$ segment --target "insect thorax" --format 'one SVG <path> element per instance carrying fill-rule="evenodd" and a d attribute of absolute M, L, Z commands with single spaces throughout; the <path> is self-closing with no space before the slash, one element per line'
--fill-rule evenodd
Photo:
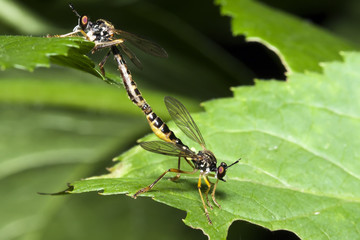
<path fill-rule="evenodd" d="M 105 20 L 101 19 L 100 19 L 95 22 L 96 23 L 91 23 L 91 25 L 89 25 L 88 30 L 86 33 L 90 40 L 94 42 L 104 42 L 111 41 L 114 33 L 113 32 L 114 27 L 113 26 L 111 23 Z"/>
<path fill-rule="evenodd" d="M 217 165 L 217 161 L 214 155 L 211 151 L 207 150 L 203 150 L 205 151 L 199 151 L 197 155 L 200 156 L 195 160 L 193 160 L 193 162 L 195 166 L 196 169 L 198 169 L 203 172 L 216 172 L 217 168 L 216 163 Z"/>

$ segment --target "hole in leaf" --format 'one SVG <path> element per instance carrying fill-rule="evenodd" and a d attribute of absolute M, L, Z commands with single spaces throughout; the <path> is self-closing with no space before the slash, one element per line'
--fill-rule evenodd
<path fill-rule="evenodd" d="M 292 232 L 284 230 L 272 231 L 257 225 L 244 221 L 236 221 L 230 226 L 227 238 L 229 240 L 236 239 L 259 240 L 263 240 L 261 239 L 268 240 L 300 240 L 300 238 Z"/>

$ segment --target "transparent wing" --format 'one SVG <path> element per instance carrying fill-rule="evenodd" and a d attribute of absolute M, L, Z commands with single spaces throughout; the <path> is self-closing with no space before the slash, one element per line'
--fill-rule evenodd
<path fill-rule="evenodd" d="M 188 148 L 184 148 L 180 145 L 177 145 L 173 143 L 168 142 L 156 141 L 150 141 L 148 142 L 143 142 L 139 143 L 141 147 L 148 151 L 165 155 L 175 156 L 184 157 L 194 157 L 197 155 L 189 149 Z"/>
<path fill-rule="evenodd" d="M 119 35 L 119 36 L 132 44 L 143 51 L 152 55 L 160 57 L 168 57 L 168 55 L 166 51 L 159 45 L 158 44 L 146 39 L 140 37 L 134 34 L 126 32 L 127 31 L 118 30 L 114 30 L 115 34 Z"/>
<path fill-rule="evenodd" d="M 166 96 L 164 100 L 169 113 L 172 118 L 176 124 L 189 138 L 198 143 L 204 148 L 205 148 L 205 142 L 201 134 L 201 133 L 196 124 L 192 118 L 190 114 L 183 104 L 174 98 L 172 97 Z"/>
<path fill-rule="evenodd" d="M 142 65 L 140 61 L 132 51 L 123 44 L 119 44 L 119 45 L 123 51 L 130 59 L 134 64 L 136 66 L 141 69 L 142 69 Z"/>

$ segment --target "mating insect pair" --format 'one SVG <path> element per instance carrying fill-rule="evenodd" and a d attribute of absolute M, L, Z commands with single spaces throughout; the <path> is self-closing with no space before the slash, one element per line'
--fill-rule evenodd
<path fill-rule="evenodd" d="M 132 51 L 125 46 L 124 42 L 128 41 L 140 49 L 155 56 L 166 57 L 167 55 L 166 51 L 157 44 L 121 30 L 117 30 L 110 22 L 100 19 L 93 23 L 89 19 L 86 15 L 81 16 L 70 3 L 70 8 L 79 17 L 78 25 L 74 28 L 73 32 L 59 36 L 62 37 L 72 36 L 81 33 L 87 40 L 95 42 L 95 46 L 92 51 L 93 52 L 103 48 L 110 48 L 109 52 L 99 64 L 100 70 L 105 76 L 104 65 L 110 54 L 112 52 L 117 63 L 128 95 L 132 102 L 138 106 L 144 113 L 152 130 L 162 141 L 143 142 L 139 145 L 146 150 L 156 153 L 178 157 L 178 168 L 171 168 L 167 170 L 150 185 L 141 189 L 132 196 L 135 198 L 141 194 L 151 190 L 157 182 L 161 180 L 167 173 L 173 172 L 178 174 L 171 180 L 179 179 L 181 173 L 190 174 L 200 171 L 200 173 L 197 186 L 207 219 L 210 224 L 212 223 L 206 206 L 212 207 L 208 198 L 208 194 L 212 186 L 208 176 L 214 177 L 217 179 L 211 195 L 214 203 L 220 207 L 215 198 L 215 192 L 219 180 L 225 181 L 224 177 L 228 168 L 239 162 L 240 159 L 229 165 L 223 162 L 218 166 L 216 158 L 213 153 L 206 148 L 205 143 L 199 129 L 184 105 L 174 98 L 170 97 L 165 97 L 165 104 L 172 118 L 178 127 L 191 139 L 199 144 L 203 149 L 197 153 L 184 144 L 152 110 L 149 104 L 145 101 L 132 78 L 131 74 L 120 52 L 118 46 L 125 53 L 136 66 L 141 67 L 141 63 Z M 180 163 L 182 157 L 192 167 L 193 171 L 184 171 L 180 169 Z M 207 189 L 205 193 L 206 205 L 201 190 L 201 184 L 202 178 L 207 185 Z M 114 36 L 119 34 L 120 38 Z"/>

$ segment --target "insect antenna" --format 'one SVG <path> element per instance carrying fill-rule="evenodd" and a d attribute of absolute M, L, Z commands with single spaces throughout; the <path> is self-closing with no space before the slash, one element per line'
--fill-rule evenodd
<path fill-rule="evenodd" d="M 238 163 L 241 159 L 241 158 L 237 160 L 233 163 L 226 167 L 226 169 L 227 169 L 232 166 Z"/>
<path fill-rule="evenodd" d="M 74 12 L 77 17 L 81 18 L 81 16 L 75 9 L 72 3 L 69 3 L 69 6 L 73 12 Z"/>

